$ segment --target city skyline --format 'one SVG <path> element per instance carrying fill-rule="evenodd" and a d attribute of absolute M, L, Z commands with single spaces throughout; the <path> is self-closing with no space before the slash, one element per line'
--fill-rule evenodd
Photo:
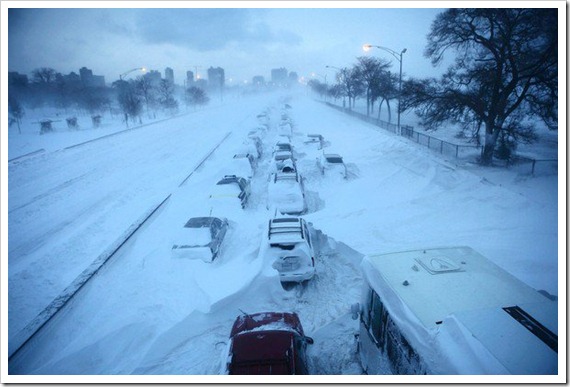
<path fill-rule="evenodd" d="M 186 78 L 187 70 L 204 79 L 209 67 L 225 68 L 228 84 L 252 80 L 257 75 L 269 80 L 271 69 L 284 67 L 306 78 L 334 79 L 336 71 L 325 66 L 351 67 L 358 56 L 371 55 L 391 60 L 394 70 L 398 65 L 397 60 L 387 52 L 378 49 L 364 52 L 361 46 L 366 43 L 385 46 L 396 51 L 407 48 L 404 58 L 404 74 L 421 78 L 434 72 L 428 60 L 422 56 L 430 24 L 442 9 L 390 8 L 370 8 L 375 4 L 366 3 L 367 8 L 180 8 L 176 9 L 162 8 L 145 9 L 117 8 L 8 8 L 8 70 L 27 74 L 39 67 L 50 67 L 64 74 L 86 66 L 103 75 L 109 84 L 130 68 L 143 67 L 163 72 L 166 67 L 172 68 L 177 82 Z M 215 3 L 174 3 L 174 6 L 220 6 Z M 343 3 L 330 5 L 347 7 Z M 98 3 L 102 6 L 108 7 L 109 3 Z M 288 2 L 289 6 L 299 6 Z"/>

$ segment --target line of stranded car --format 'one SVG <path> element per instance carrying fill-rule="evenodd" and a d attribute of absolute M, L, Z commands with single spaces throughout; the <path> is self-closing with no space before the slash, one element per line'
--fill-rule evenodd
<path fill-rule="evenodd" d="M 557 303 L 528 286 L 468 247 L 454 247 L 365 256 L 361 265 L 365 282 L 361 302 L 352 306 L 353 318 L 359 320 L 359 332 L 356 336 L 358 357 L 366 374 L 558 374 L 558 326 Z M 273 154 L 274 171 L 269 180 L 270 202 L 282 215 L 269 220 L 263 241 L 282 282 L 301 282 L 309 280 L 315 275 L 315 254 L 311 237 L 310 225 L 303 218 L 291 216 L 305 211 L 302 177 L 297 173 L 293 145 L 282 140 L 276 144 Z M 306 336 L 297 313 L 265 312 L 238 316 L 233 325 L 222 374 L 308 374 L 306 354 L 307 344 L 313 344 L 313 339 Z M 227 228 L 227 221 L 214 218 L 197 218 L 184 226 L 194 232 L 195 224 L 202 224 L 211 232 L 195 236 L 210 249 L 213 259 L 219 251 L 219 246 Z M 340 155 L 322 153 L 324 141 L 321 135 L 309 135 L 305 144 L 316 145 L 321 152 L 317 165 L 322 174 L 337 173 L 346 178 L 346 167 Z M 187 245 L 175 245 L 176 253 L 186 252 Z M 300 193 L 292 187 L 296 185 L 300 186 Z"/>

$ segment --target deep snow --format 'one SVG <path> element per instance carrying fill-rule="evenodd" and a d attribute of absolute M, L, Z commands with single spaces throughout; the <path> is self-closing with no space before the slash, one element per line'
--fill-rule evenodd
<path fill-rule="evenodd" d="M 359 266 L 363 255 L 428 247 L 468 245 L 535 289 L 559 295 L 558 275 L 565 272 L 565 263 L 558 260 L 558 175 L 550 173 L 532 176 L 498 168 L 482 168 L 465 160 L 448 159 L 420 146 L 320 104 L 302 91 L 289 97 L 277 94 L 228 99 L 223 104 L 69 149 L 68 132 L 40 135 L 9 133 L 10 158 L 42 148 L 44 152 L 8 164 L 9 286 L 8 320 L 10 340 L 146 210 L 172 193 L 170 200 L 40 334 L 10 362 L 10 374 L 155 374 L 194 375 L 217 374 L 233 321 L 240 312 L 295 311 L 300 316 L 305 332 L 316 340 L 308 353 L 312 373 L 360 375 L 354 336 L 358 324 L 350 318 L 350 305 L 360 300 L 363 281 Z M 285 291 L 265 254 L 261 236 L 271 215 L 267 208 L 271 150 L 277 141 L 283 111 L 293 119 L 291 139 L 297 153 L 299 173 L 304 176 L 308 213 L 302 217 L 313 224 L 318 250 L 316 276 L 306 287 Z M 265 153 L 253 178 L 250 205 L 245 209 L 211 208 L 208 197 L 213 186 L 225 174 L 234 154 L 240 151 L 249 131 L 259 126 L 258 113 L 270 115 L 270 129 L 263 139 Z M 211 264 L 171 258 L 174 236 L 191 216 L 207 216 L 210 212 L 230 219 L 230 230 L 222 246 L 221 256 Z M 327 153 L 339 153 L 347 164 L 348 179 L 321 174 L 316 165 L 313 146 L 305 143 L 309 133 L 321 133 L 329 145 Z M 218 148 L 183 185 L 178 186 L 217 144 Z M 123 129 L 118 122 L 109 132 Z M 97 130 L 85 130 L 93 138 Z M 287 102 L 293 109 L 282 109 Z"/>

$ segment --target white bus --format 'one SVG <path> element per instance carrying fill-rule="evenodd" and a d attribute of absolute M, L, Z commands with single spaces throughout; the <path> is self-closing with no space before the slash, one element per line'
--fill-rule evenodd
<path fill-rule="evenodd" d="M 364 257 L 362 267 L 367 286 L 363 295 L 363 304 L 356 307 L 360 317 L 358 349 L 363 368 L 367 374 L 430 374 L 451 375 L 484 374 L 488 375 L 509 374 L 558 374 L 558 304 L 516 278 L 468 247 L 455 247 L 401 252 Z"/>

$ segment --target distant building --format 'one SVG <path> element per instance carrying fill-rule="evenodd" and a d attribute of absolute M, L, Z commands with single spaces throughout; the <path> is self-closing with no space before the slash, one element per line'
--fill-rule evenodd
<path fill-rule="evenodd" d="M 252 79 L 252 85 L 257 86 L 264 86 L 265 84 L 265 80 L 263 76 L 254 76 Z"/>
<path fill-rule="evenodd" d="M 289 75 L 289 84 L 292 85 L 297 84 L 298 82 L 298 74 L 295 72 L 290 72 Z"/>
<path fill-rule="evenodd" d="M 67 75 L 63 75 L 63 80 L 67 86 L 71 86 L 72 87 L 77 88 L 81 87 L 82 83 L 81 76 L 74 72 L 71 72 Z"/>
<path fill-rule="evenodd" d="M 186 85 L 189 86 L 193 84 L 194 82 L 194 73 L 191 71 L 187 71 L 186 74 Z"/>
<path fill-rule="evenodd" d="M 174 84 L 174 73 L 172 68 L 168 67 L 165 70 L 165 79 L 171 83 L 172 84 Z"/>
<path fill-rule="evenodd" d="M 288 73 L 286 68 L 279 68 L 277 69 L 272 69 L 271 72 L 271 82 L 277 85 L 285 85 L 287 82 Z"/>
<path fill-rule="evenodd" d="M 225 74 L 224 69 L 223 69 L 219 67 L 215 68 L 211 67 L 208 70 L 208 81 L 210 88 L 214 88 L 219 89 L 223 88 L 225 83 Z"/>
<path fill-rule="evenodd" d="M 29 82 L 28 77 L 27 75 L 18 73 L 19 72 L 9 72 L 8 83 L 11 86 L 16 86 L 18 87 L 23 86 L 27 86 Z"/>
<path fill-rule="evenodd" d="M 105 81 L 104 76 L 98 76 L 93 74 L 92 70 L 85 67 L 82 67 L 79 71 L 80 80 L 84 87 L 105 87 Z"/>

